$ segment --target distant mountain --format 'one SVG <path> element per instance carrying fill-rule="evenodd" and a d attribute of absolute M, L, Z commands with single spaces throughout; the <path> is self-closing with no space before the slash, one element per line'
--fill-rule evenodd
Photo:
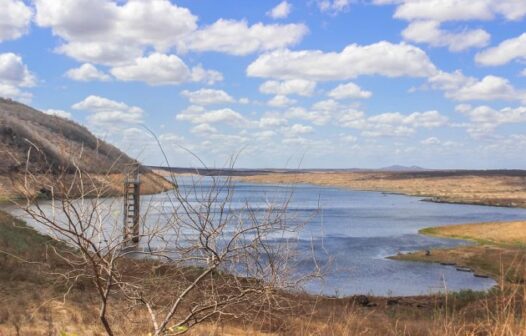
<path fill-rule="evenodd" d="M 393 166 L 385 167 L 378 170 L 384 171 L 399 172 L 411 172 L 424 171 L 428 171 L 431 169 L 428 169 L 413 165 L 414 166 L 391 165 Z"/>

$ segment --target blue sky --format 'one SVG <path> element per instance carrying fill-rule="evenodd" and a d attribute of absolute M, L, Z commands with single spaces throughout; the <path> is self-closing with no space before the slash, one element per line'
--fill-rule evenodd
<path fill-rule="evenodd" d="M 251 168 L 261 167 L 320 168 L 379 167 L 395 164 L 416 165 L 433 168 L 526 168 L 526 0 L 318 0 L 305 1 L 121 0 L 0 0 L 0 68 L 0 95 L 18 100 L 49 113 L 72 119 L 86 126 L 98 135 L 148 164 L 163 164 L 164 160 L 154 138 L 145 129 L 149 129 L 158 137 L 173 166 L 199 166 L 198 156 L 207 166 L 224 167 L 233 155 L 239 155 L 236 166 Z"/>

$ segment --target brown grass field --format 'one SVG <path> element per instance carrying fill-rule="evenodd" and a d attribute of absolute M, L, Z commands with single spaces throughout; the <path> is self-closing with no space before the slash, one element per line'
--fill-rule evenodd
<path fill-rule="evenodd" d="M 237 178 L 241 181 L 258 183 L 295 184 L 313 184 L 325 186 L 348 188 L 359 190 L 390 192 L 423 197 L 439 202 L 445 202 L 503 206 L 520 207 L 526 207 L 526 171 L 445 171 L 401 172 L 388 172 L 370 171 L 368 172 L 316 172 L 294 173 L 275 173 Z"/>
<path fill-rule="evenodd" d="M 524 247 L 526 242 L 526 221 L 517 221 L 513 222 L 493 222 L 474 224 L 453 225 L 422 230 L 421 233 L 434 236 L 454 238 L 469 240 L 490 244 L 510 246 Z"/>
<path fill-rule="evenodd" d="M 92 185 L 95 190 L 99 191 L 103 190 L 106 197 L 118 196 L 122 196 L 122 184 L 125 178 L 124 174 L 113 173 L 111 174 L 92 174 L 88 177 L 84 177 L 85 185 Z M 24 198 L 24 191 L 22 187 L 24 176 L 22 173 L 15 176 L 10 176 L 0 175 L 0 202 L 7 202 L 20 198 Z M 173 188 L 175 186 L 161 176 L 149 171 L 141 176 L 141 194 L 153 194 L 162 192 Z M 42 174 L 42 176 L 36 175 L 33 178 L 42 182 L 50 177 Z M 68 175 L 63 180 L 64 183 L 70 183 L 75 176 L 73 175 Z M 34 183 L 30 192 L 37 194 L 40 187 Z"/>
<path fill-rule="evenodd" d="M 526 256 L 526 221 L 519 221 L 515 222 L 469 224 L 429 228 L 419 231 L 423 234 L 439 237 L 469 240 L 477 243 L 476 245 L 446 249 L 431 250 L 431 255 L 427 255 L 422 251 L 396 256 L 392 259 L 431 262 L 454 263 L 459 266 L 469 267 L 479 274 L 488 275 L 499 281 L 501 285 L 512 284 L 524 284 L 526 280 L 525 274 Z"/>

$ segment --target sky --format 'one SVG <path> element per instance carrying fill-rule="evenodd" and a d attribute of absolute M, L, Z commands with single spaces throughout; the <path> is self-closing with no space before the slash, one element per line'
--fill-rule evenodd
<path fill-rule="evenodd" d="M 15 99 L 47 113 L 71 119 L 148 165 L 227 167 L 234 158 L 236 168 L 374 168 L 394 165 L 416 165 L 428 168 L 526 169 L 526 0 L 306 0 L 302 1 L 196 0 L 0 0 L 0 96 Z"/>

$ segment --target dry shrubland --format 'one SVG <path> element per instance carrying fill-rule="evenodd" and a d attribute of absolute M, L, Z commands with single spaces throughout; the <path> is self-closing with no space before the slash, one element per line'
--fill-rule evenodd
<path fill-rule="evenodd" d="M 19 196 L 18 189 L 26 171 L 44 178 L 51 175 L 59 175 L 64 179 L 68 179 L 67 175 L 74 176 L 76 170 L 80 169 L 98 181 L 101 187 L 105 186 L 109 195 L 120 195 L 122 188 L 122 182 L 126 169 L 137 162 L 115 147 L 97 138 L 86 128 L 72 121 L 55 116 L 48 115 L 22 104 L 10 100 L 0 99 L 0 154 L 2 158 L 0 162 L 0 201 Z M 171 183 L 142 166 L 141 171 L 144 175 L 143 184 L 143 193 L 155 193 L 174 187 Z M 41 189 L 41 185 L 34 185 L 35 193 Z"/>
<path fill-rule="evenodd" d="M 17 201 L 33 218 L 52 231 L 55 235 L 43 236 L 9 215 L 0 211 L 0 335 L 158 335 L 186 334 L 191 335 L 425 335 L 526 336 L 526 315 L 525 258 L 513 257 L 511 253 L 524 253 L 523 247 L 479 246 L 486 254 L 477 249 L 457 256 L 455 260 L 471 261 L 499 279 L 499 286 L 486 294 L 469 291 L 417 297 L 377 297 L 359 296 L 340 298 L 307 295 L 299 290 L 299 283 L 282 283 L 289 271 L 287 251 L 268 244 L 265 238 L 284 229 L 280 217 L 269 215 L 262 220 L 247 204 L 248 217 L 241 220 L 228 211 L 229 185 L 215 185 L 197 204 L 175 189 L 171 206 L 186 212 L 186 216 L 167 216 L 160 226 L 150 227 L 141 237 L 148 242 L 159 241 L 168 244 L 163 238 L 168 231 L 184 238 L 171 248 L 140 251 L 149 258 L 129 258 L 122 239 L 120 227 L 114 226 L 111 234 L 100 225 L 97 197 L 121 193 L 124 166 L 135 162 L 114 147 L 99 140 L 83 127 L 61 118 L 48 116 L 18 103 L 0 99 L 0 152 L 6 159 L 0 165 L 0 192 L 9 195 L 18 190 L 27 199 Z M 396 192 L 436 198 L 442 201 L 525 206 L 526 176 L 512 172 L 508 174 L 434 173 L 409 174 L 377 173 L 315 173 L 256 176 L 247 179 L 258 182 L 307 183 Z M 60 223 L 38 207 L 39 194 L 47 186 L 53 186 L 52 198 L 68 218 Z M 156 192 L 173 186 L 165 180 L 143 169 L 143 185 L 147 192 Z M 198 239 L 186 240 L 181 226 L 196 231 Z M 218 209 L 217 201 L 225 187 L 228 195 Z M 239 262 L 251 271 L 241 275 L 235 267 Z M 432 257 L 440 261 L 441 252 L 432 251 Z M 286 205 L 276 208 L 278 214 L 285 214 Z M 221 235 L 233 226 L 234 236 Z M 507 277 L 512 266 L 514 277 Z M 451 258 L 452 253 L 444 252 L 444 257 Z M 476 231 L 464 229 L 474 236 Z"/>
<path fill-rule="evenodd" d="M 97 138 L 86 128 L 66 119 L 45 114 L 22 104 L 12 101 L 0 99 L 0 149 L 2 156 L 7 158 L 0 163 L 0 174 L 4 174 L 28 167 L 32 173 L 46 173 L 50 170 L 63 171 L 67 169 L 74 170 L 76 166 L 87 172 L 105 174 L 109 173 L 122 172 L 126 164 L 136 162 L 115 147 Z"/>
<path fill-rule="evenodd" d="M 518 275 L 525 276 L 526 260 L 497 253 L 480 256 L 494 264 L 499 286 L 488 293 L 467 291 L 439 295 L 415 297 L 377 297 L 357 296 L 345 298 L 320 297 L 294 292 L 276 290 L 268 294 L 269 301 L 260 296 L 250 297 L 249 301 L 236 302 L 218 315 L 212 316 L 184 333 L 190 335 L 289 335 L 293 336 L 316 335 L 421 335 L 526 336 L 526 288 L 523 282 L 511 282 L 504 276 L 511 266 Z M 0 308 L 0 335 L 104 335 L 105 331 L 99 321 L 100 304 L 96 288 L 88 279 L 77 280 L 73 286 L 60 275 L 71 266 L 51 251 L 58 242 L 42 236 L 7 214 L 0 213 L 0 250 L 10 254 L 0 253 L 0 301 L 4 303 Z M 122 275 L 139 280 L 146 295 L 156 298 L 161 305 L 176 292 L 182 278 L 195 279 L 197 269 L 165 266 L 153 260 L 120 260 Z M 144 309 L 131 305 L 124 295 L 114 295 L 107 313 L 115 335 L 147 335 L 152 331 L 150 318 Z M 206 302 L 211 286 L 224 293 L 232 290 L 231 281 L 251 281 L 237 279 L 226 273 L 212 273 L 213 282 L 202 282 L 199 290 L 192 294 L 189 302 Z M 183 315 L 191 305 L 180 311 Z M 487 251 L 496 249 L 480 246 Z M 471 254 L 476 257 L 477 250 Z M 175 334 L 168 331 L 166 335 Z"/>

